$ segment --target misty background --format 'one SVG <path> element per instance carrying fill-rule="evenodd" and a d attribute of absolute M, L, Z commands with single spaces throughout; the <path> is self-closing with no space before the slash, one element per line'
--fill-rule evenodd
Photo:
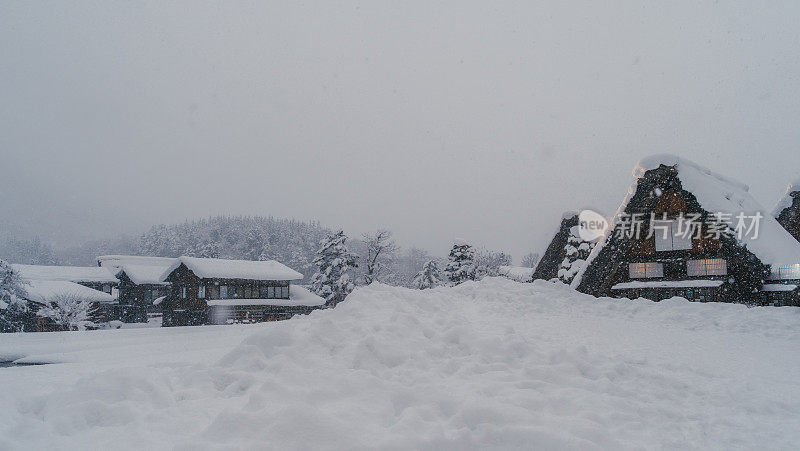
<path fill-rule="evenodd" d="M 427 2 L 108 2 L 3 2 L 0 11 L 0 233 L 66 247 L 88 240 L 142 234 L 155 224 L 171 224 L 217 215 L 265 215 L 311 221 L 357 236 L 381 227 L 392 230 L 399 245 L 420 247 L 436 255 L 445 255 L 456 237 L 513 255 L 516 264 L 529 250 L 541 251 L 557 228 L 562 211 L 590 207 L 611 215 L 627 192 L 634 164 L 647 154 L 676 153 L 750 185 L 753 195 L 769 210 L 791 180 L 800 175 L 800 26 L 800 2 L 638 3 Z"/>

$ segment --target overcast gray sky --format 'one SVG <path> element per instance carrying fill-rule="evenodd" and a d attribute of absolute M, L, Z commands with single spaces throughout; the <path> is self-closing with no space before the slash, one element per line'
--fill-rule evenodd
<path fill-rule="evenodd" d="M 625 195 L 633 165 L 646 154 L 673 152 L 749 184 L 755 197 L 770 208 L 790 180 L 800 175 L 800 2 L 723 2 L 698 5 L 693 2 L 453 2 L 441 5 L 430 2 L 8 2 L 0 4 L 0 227 L 69 244 L 75 240 L 143 232 L 149 225 L 220 214 L 257 214 L 317 220 L 353 235 L 379 227 L 391 228 L 402 245 L 414 244 L 444 255 L 455 237 L 520 256 L 547 243 L 564 210 L 590 206 L 611 214 Z"/>

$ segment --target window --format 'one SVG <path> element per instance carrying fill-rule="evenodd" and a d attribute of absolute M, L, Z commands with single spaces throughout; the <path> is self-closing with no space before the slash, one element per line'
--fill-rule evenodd
<path fill-rule="evenodd" d="M 220 291 L 220 298 L 223 299 L 228 299 L 228 286 L 224 285 L 222 285 L 219 287 Z"/>
<path fill-rule="evenodd" d="M 267 289 L 267 298 L 269 298 L 271 299 L 276 297 L 275 292 L 275 287 L 271 286 L 270 285 Z"/>
<path fill-rule="evenodd" d="M 106 293 L 111 293 L 112 290 L 110 285 L 108 284 L 104 284 L 102 288 L 103 288 L 102 291 Z"/>
<path fill-rule="evenodd" d="M 220 290 L 219 286 L 211 285 L 208 288 L 208 294 L 210 299 L 220 299 Z"/>
<path fill-rule="evenodd" d="M 800 264 L 796 264 L 792 265 L 785 265 L 776 267 L 772 269 L 772 273 L 771 277 L 774 281 L 774 279 L 800 279 Z"/>
<path fill-rule="evenodd" d="M 289 297 L 289 287 L 287 286 L 283 286 L 285 287 L 281 287 L 281 298 L 286 299 L 290 298 Z"/>
<path fill-rule="evenodd" d="M 180 296 L 183 300 L 184 299 L 187 297 L 187 288 L 185 287 L 181 287 L 180 290 Z"/>
<path fill-rule="evenodd" d="M 200 299 L 204 299 L 206 296 L 206 288 L 204 285 L 200 285 L 198 288 L 198 298 Z"/>
<path fill-rule="evenodd" d="M 687 276 L 700 276 L 723 275 L 727 275 L 727 262 L 723 259 L 702 259 L 698 260 L 687 260 Z"/>
<path fill-rule="evenodd" d="M 268 296 L 268 287 L 265 285 L 261 285 L 259 288 L 259 292 L 260 298 L 267 298 Z"/>
<path fill-rule="evenodd" d="M 650 278 L 663 277 L 663 266 L 661 263 L 653 262 L 645 262 L 641 263 L 629 263 L 629 278 Z M 288 294 L 288 287 L 287 292 Z"/>
<path fill-rule="evenodd" d="M 688 227 L 685 220 L 682 228 L 678 220 L 654 220 L 652 227 L 655 239 L 655 251 L 692 250 L 692 238 L 693 232 L 692 228 Z"/>

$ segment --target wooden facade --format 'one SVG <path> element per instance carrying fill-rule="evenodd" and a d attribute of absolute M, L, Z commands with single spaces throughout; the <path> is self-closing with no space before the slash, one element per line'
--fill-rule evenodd
<path fill-rule="evenodd" d="M 164 327 L 209 324 L 223 324 L 235 322 L 257 322 L 287 319 L 294 315 L 308 313 L 314 307 L 282 305 L 291 298 L 291 283 L 287 280 L 261 280 L 230 278 L 200 278 L 182 262 L 177 268 L 170 273 L 166 280 L 170 284 L 169 293 L 162 303 L 163 323 Z M 274 300 L 274 305 L 270 305 L 268 300 Z M 228 301 L 217 303 L 213 301 Z"/>
<path fill-rule="evenodd" d="M 138 284 L 133 281 L 123 269 L 116 275 L 119 280 L 117 315 L 118 319 L 127 323 L 142 322 L 147 323 L 149 314 L 161 312 L 161 307 L 153 304 L 155 300 L 169 294 L 169 286 L 164 283 L 146 283 Z"/>

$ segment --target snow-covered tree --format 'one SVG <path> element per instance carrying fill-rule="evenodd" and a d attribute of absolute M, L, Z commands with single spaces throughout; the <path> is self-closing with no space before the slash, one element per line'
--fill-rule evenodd
<path fill-rule="evenodd" d="M 379 229 L 373 234 L 366 234 L 362 235 L 365 246 L 365 253 L 361 259 L 365 268 L 364 279 L 364 284 L 369 284 L 376 280 L 385 283 L 390 282 L 392 271 L 397 255 L 399 248 L 392 238 L 392 233 L 384 229 Z"/>
<path fill-rule="evenodd" d="M 73 293 L 66 292 L 57 294 L 45 299 L 44 306 L 37 311 L 37 316 L 47 318 L 53 321 L 56 325 L 65 330 L 83 330 L 88 325 L 92 324 L 91 320 L 91 316 L 95 313 L 91 302 L 85 300 Z"/>
<path fill-rule="evenodd" d="M 567 284 L 571 283 L 575 276 L 585 263 L 588 256 L 594 246 L 594 243 L 587 242 L 581 239 L 579 235 L 579 226 L 572 226 L 570 230 L 565 247 L 565 256 L 560 265 L 558 271 L 558 279 Z"/>
<path fill-rule="evenodd" d="M 26 294 L 25 283 L 6 261 L 0 259 L 0 332 L 20 332 L 24 331 L 26 326 L 32 323 L 33 315 L 25 298 Z"/>
<path fill-rule="evenodd" d="M 328 305 L 334 306 L 343 300 L 354 287 L 350 274 L 351 270 L 358 267 L 355 256 L 348 251 L 345 245 L 347 238 L 342 230 L 335 233 L 330 234 L 320 242 L 321 246 L 313 262 L 318 268 L 312 279 L 312 290 L 327 301 Z"/>
<path fill-rule="evenodd" d="M 521 266 L 531 268 L 536 268 L 537 265 L 540 258 L 539 254 L 534 252 L 530 252 L 523 257 L 521 261 Z"/>
<path fill-rule="evenodd" d="M 475 280 L 476 276 L 476 270 L 474 258 L 475 254 L 473 249 L 469 244 L 463 243 L 456 243 L 451 250 L 448 258 L 448 262 L 445 268 L 445 275 L 452 286 L 457 285 L 467 280 Z"/>
<path fill-rule="evenodd" d="M 434 287 L 441 284 L 441 274 L 437 260 L 429 260 L 424 265 L 421 271 L 416 276 L 413 281 L 413 286 L 418 289 L 426 289 Z"/>
<path fill-rule="evenodd" d="M 502 252 L 495 252 L 480 248 L 475 254 L 474 260 L 475 262 L 475 278 L 478 280 L 488 276 L 499 276 L 499 267 L 504 265 L 506 266 L 511 265 L 512 260 L 510 256 Z"/>

